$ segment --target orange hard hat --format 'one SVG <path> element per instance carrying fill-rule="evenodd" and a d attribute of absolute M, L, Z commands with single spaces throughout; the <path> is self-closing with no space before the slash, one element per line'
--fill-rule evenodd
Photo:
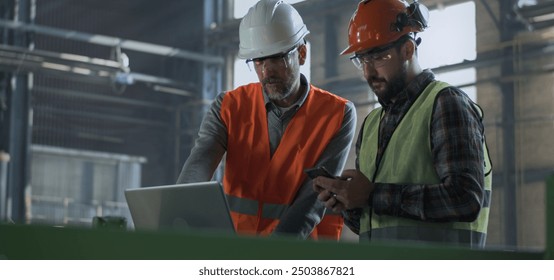
<path fill-rule="evenodd" d="M 348 36 L 349 45 L 340 55 L 356 52 L 381 46 L 394 42 L 404 35 L 414 32 L 421 32 L 427 25 L 428 11 L 426 7 L 416 1 L 410 5 L 405 1 L 399 0 L 366 0 L 360 2 L 349 23 Z"/>

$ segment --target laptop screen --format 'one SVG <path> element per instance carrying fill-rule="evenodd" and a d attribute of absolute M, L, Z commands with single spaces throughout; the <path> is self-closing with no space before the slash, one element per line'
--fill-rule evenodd
<path fill-rule="evenodd" d="M 125 190 L 125 195 L 131 214 L 135 229 L 142 230 L 173 230 L 204 231 L 206 230 L 233 233 L 234 229 L 232 221 L 230 216 L 228 204 L 224 194 L 222 186 L 219 182 L 213 181 L 209 182 L 204 182 L 172 185 L 149 187 Z"/>

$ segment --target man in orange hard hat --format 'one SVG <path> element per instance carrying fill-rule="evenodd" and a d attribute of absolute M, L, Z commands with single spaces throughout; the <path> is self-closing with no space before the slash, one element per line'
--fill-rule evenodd
<path fill-rule="evenodd" d="M 433 242 L 483 247 L 486 238 L 491 190 L 491 164 L 486 146 L 482 118 L 482 110 L 460 89 L 435 80 L 433 73 L 420 67 L 417 56 L 417 49 L 421 40 L 415 37 L 427 27 L 428 11 L 422 4 L 415 2 L 410 5 L 402 0 L 370 0 L 360 2 L 350 22 L 348 38 L 349 45 L 341 54 L 352 54 L 350 59 L 360 69 L 381 106 L 368 114 L 361 128 L 356 146 L 356 169 L 343 171 L 341 180 L 318 177 L 314 180 L 314 188 L 328 208 L 343 212 L 346 225 L 359 235 L 360 240 L 388 240 L 414 242 Z"/>

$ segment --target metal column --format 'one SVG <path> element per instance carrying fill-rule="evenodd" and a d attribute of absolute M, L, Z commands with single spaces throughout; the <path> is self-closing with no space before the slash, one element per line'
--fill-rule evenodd
<path fill-rule="evenodd" d="M 25 221 L 25 192 L 29 179 L 29 152 L 31 129 L 31 118 L 32 112 L 30 108 L 30 87 L 31 81 L 28 74 L 24 73 L 12 73 L 9 85 L 7 89 L 7 100 L 8 112 L 7 116 L 8 132 L 6 136 L 8 149 L 11 158 L 8 166 L 7 175 L 7 199 L 10 203 L 7 210 L 7 216 L 16 222 L 21 223 Z M 13 0 L 13 16 L 15 20 L 28 23 L 33 20 L 34 0 Z M 8 40 L 15 46 L 26 47 L 30 47 L 31 38 L 29 34 L 20 31 L 14 30 L 10 35 Z"/>
<path fill-rule="evenodd" d="M 223 66 L 221 65 L 203 63 L 202 84 L 202 100 L 213 100 L 222 91 L 223 77 Z M 222 22 L 227 8 L 223 0 L 204 0 L 204 18 L 203 22 L 204 34 L 207 35 L 214 24 L 217 25 Z M 204 50 L 206 55 L 222 56 L 222 49 L 216 46 L 210 46 L 208 40 L 208 36 L 204 36 Z M 218 168 L 214 175 L 214 179 L 221 181 L 223 177 L 223 172 L 221 168 Z M 202 120 L 203 116 L 207 111 L 210 105 L 205 104 L 199 113 L 199 120 Z"/>
<path fill-rule="evenodd" d="M 7 97 L 8 93 L 10 75 L 8 73 L 0 72 L 0 223 L 6 220 L 7 216 L 7 171 L 9 158 L 8 149 L 8 137 L 9 125 Z M 3 1 L 5 2 L 0 2 L 0 18 L 10 18 L 13 10 L 13 2 Z M 8 36 L 7 29 L 0 29 L 0 44 L 8 44 Z"/>
<path fill-rule="evenodd" d="M 515 175 L 517 171 L 515 153 L 516 155 L 515 138 L 515 91 L 513 82 L 500 83 L 502 94 L 502 118 L 503 156 L 502 184 L 504 188 L 504 208 L 505 226 L 504 230 L 505 234 L 505 244 L 509 246 L 517 246 L 517 215 L 516 184 Z M 499 1 L 500 9 L 500 36 L 501 42 L 513 41 L 515 31 L 514 22 L 507 16 L 511 14 L 516 1 Z M 512 76 L 514 73 L 514 67 L 511 60 L 504 60 L 501 65 L 501 76 Z M 505 57 L 513 56 L 513 46 L 509 45 L 502 50 Z"/>
<path fill-rule="evenodd" d="M 0 148 L 0 223 L 6 220 L 7 220 L 7 204 L 6 206 L 7 200 L 7 168 L 9 160 L 9 155 L 2 150 Z"/>

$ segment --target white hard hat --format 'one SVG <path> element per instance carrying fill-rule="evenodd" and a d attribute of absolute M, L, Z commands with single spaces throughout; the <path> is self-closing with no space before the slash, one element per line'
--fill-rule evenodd
<path fill-rule="evenodd" d="M 238 57 L 244 59 L 259 58 L 285 52 L 301 42 L 305 36 L 309 33 L 301 17 L 294 7 L 280 0 L 261 0 L 254 6 L 250 8 L 248 12 L 241 21 L 239 28 L 239 35 L 240 43 Z"/>

